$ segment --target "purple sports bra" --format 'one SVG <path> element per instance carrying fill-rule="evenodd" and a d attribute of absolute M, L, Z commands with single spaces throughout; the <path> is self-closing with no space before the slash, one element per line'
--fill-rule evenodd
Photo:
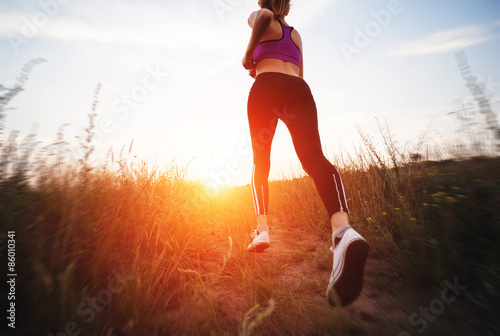
<path fill-rule="evenodd" d="M 281 39 L 277 40 L 265 41 L 259 43 L 255 49 L 253 53 L 253 59 L 256 64 L 265 59 L 278 59 L 290 62 L 296 65 L 300 68 L 301 58 L 301 54 L 299 49 L 293 41 L 291 37 L 291 33 L 294 28 L 285 26 L 279 19 L 283 35 Z"/>

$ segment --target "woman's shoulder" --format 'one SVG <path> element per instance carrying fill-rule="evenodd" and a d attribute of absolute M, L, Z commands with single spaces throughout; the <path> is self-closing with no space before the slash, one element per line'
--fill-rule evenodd
<path fill-rule="evenodd" d="M 293 37 L 297 39 L 301 42 L 301 37 L 299 32 L 295 27 L 291 26 L 293 28 L 292 33 L 291 31 L 292 37 Z"/>
<path fill-rule="evenodd" d="M 248 23 L 250 27 L 253 27 L 253 24 L 258 17 L 269 18 L 271 19 L 274 18 L 274 13 L 270 10 L 265 8 L 261 8 L 263 9 L 260 9 L 251 13 L 248 19 Z"/>

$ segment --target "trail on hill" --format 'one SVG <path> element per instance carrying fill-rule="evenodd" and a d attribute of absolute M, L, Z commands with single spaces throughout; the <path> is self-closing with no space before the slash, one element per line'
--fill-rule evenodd
<path fill-rule="evenodd" d="M 289 225 L 282 221 L 276 220 L 270 224 L 271 247 L 263 253 L 246 253 L 246 245 L 251 239 L 235 239 L 236 243 L 221 275 L 215 282 L 203 286 L 202 295 L 187 298 L 173 309 L 167 312 L 168 320 L 175 324 L 187 320 L 201 324 L 207 319 L 207 304 L 222 324 L 215 327 L 226 331 L 222 335 L 237 335 L 241 332 L 246 312 L 258 301 L 265 307 L 270 298 L 275 302 L 274 310 L 251 335 L 402 335 L 427 334 L 431 331 L 442 330 L 439 335 L 475 335 L 465 318 L 462 322 L 456 320 L 456 316 L 466 316 L 459 303 L 446 305 L 443 310 L 433 315 L 431 304 L 440 298 L 440 293 L 422 288 L 409 279 L 400 278 L 392 265 L 375 250 L 371 250 L 366 265 L 363 291 L 358 299 L 347 307 L 340 309 L 329 306 L 326 296 L 326 290 L 332 267 L 333 256 L 329 249 L 328 237 L 320 237 L 317 233 Z M 220 262 L 227 253 L 227 231 L 211 231 L 211 247 L 214 259 Z M 245 235 L 242 231 L 234 234 Z"/>

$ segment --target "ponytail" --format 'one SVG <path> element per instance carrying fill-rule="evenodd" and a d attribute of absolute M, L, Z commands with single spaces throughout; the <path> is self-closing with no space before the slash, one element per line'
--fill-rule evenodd
<path fill-rule="evenodd" d="M 272 6 L 273 0 L 260 0 L 260 2 L 262 6 L 262 8 L 264 8 L 268 9 L 272 11 Z"/>
<path fill-rule="evenodd" d="M 276 17 L 286 16 L 290 10 L 290 0 L 269 0 L 271 1 L 267 1 L 272 3 L 272 10 Z"/>

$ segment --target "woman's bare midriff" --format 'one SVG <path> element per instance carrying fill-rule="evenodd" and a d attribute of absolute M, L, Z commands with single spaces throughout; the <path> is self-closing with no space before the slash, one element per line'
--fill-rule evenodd
<path fill-rule="evenodd" d="M 269 72 L 275 72 L 282 73 L 293 76 L 300 76 L 300 69 L 293 63 L 277 59 L 264 59 L 257 64 L 256 69 L 256 74 L 257 76 L 262 73 Z"/>

